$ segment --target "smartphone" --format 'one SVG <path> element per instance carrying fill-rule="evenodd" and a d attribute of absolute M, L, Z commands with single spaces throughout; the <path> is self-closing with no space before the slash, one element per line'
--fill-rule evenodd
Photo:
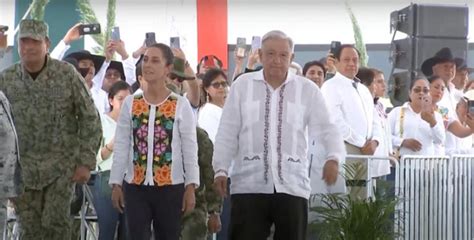
<path fill-rule="evenodd" d="M 79 31 L 80 35 L 95 34 L 100 34 L 101 32 L 101 27 L 99 23 L 96 23 L 92 24 L 83 24 L 79 26 Z"/>
<path fill-rule="evenodd" d="M 468 113 L 473 116 L 474 116 L 474 100 L 468 100 Z"/>
<path fill-rule="evenodd" d="M 259 36 L 253 36 L 252 39 L 252 43 L 251 48 L 253 53 L 254 52 L 259 49 L 261 48 L 261 37 Z"/>
<path fill-rule="evenodd" d="M 242 38 L 241 37 L 237 38 L 237 43 L 236 48 L 238 58 L 239 57 L 245 57 L 246 45 L 246 38 Z"/>
<path fill-rule="evenodd" d="M 114 26 L 116 27 L 113 27 L 111 34 L 111 39 L 115 41 L 120 41 L 120 30 L 118 26 Z"/>
<path fill-rule="evenodd" d="M 216 66 L 213 55 L 208 55 L 204 57 L 204 66 L 211 68 L 217 67 Z"/>
<path fill-rule="evenodd" d="M 147 34 L 146 32 L 145 41 L 145 45 L 148 47 L 154 44 L 156 44 L 156 42 L 155 33 L 153 32 L 148 32 Z"/>
<path fill-rule="evenodd" d="M 170 37 L 170 47 L 173 48 L 179 49 L 181 48 L 180 45 L 180 38 L 178 37 Z"/>
<path fill-rule="evenodd" d="M 340 47 L 341 46 L 341 42 L 339 41 L 332 41 L 331 44 L 330 49 L 330 53 L 334 55 Z"/>
<path fill-rule="evenodd" d="M 432 112 L 433 109 L 432 104 L 432 100 L 430 96 L 426 96 L 422 98 L 422 111 L 425 112 Z"/>

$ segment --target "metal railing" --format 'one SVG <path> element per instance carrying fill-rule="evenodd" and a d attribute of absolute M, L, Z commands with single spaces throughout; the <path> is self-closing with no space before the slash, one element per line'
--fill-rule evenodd
<path fill-rule="evenodd" d="M 400 161 L 399 167 L 396 170 L 396 195 L 399 197 L 400 201 L 397 207 L 396 226 L 400 226 L 403 231 L 402 239 L 472 239 L 473 207 L 472 161 L 474 161 L 474 156 L 468 155 L 455 155 L 451 157 L 443 156 L 404 156 Z"/>

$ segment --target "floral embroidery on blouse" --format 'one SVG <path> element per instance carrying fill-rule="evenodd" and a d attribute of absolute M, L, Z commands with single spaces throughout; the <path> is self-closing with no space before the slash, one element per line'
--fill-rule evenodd
<path fill-rule="evenodd" d="M 153 140 L 153 162 L 152 171 L 154 184 L 158 186 L 172 185 L 171 176 L 172 154 L 171 144 L 172 140 L 173 125 L 175 120 L 177 98 L 171 96 L 164 102 L 160 105 L 156 107 L 155 119 L 150 119 L 150 109 L 152 106 L 146 103 L 142 95 L 138 95 L 133 99 L 132 110 L 133 145 L 133 156 L 134 174 L 133 183 L 139 185 L 144 183 L 146 176 L 148 153 L 149 121 L 154 121 Z"/>
<path fill-rule="evenodd" d="M 449 109 L 445 107 L 439 107 L 438 105 L 437 111 L 441 114 L 445 128 L 447 129 L 448 127 L 449 118 L 448 113 L 449 113 Z"/>

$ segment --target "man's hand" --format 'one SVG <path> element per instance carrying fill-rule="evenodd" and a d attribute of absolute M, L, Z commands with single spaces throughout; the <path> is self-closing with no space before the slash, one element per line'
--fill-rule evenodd
<path fill-rule="evenodd" d="M 221 197 L 227 197 L 227 176 L 219 176 L 214 179 L 214 187 L 216 191 L 219 195 Z"/>
<path fill-rule="evenodd" d="M 429 123 L 431 128 L 435 126 L 437 122 L 436 121 L 435 117 L 434 112 L 422 111 L 420 114 L 422 119 L 428 123 Z"/>
<path fill-rule="evenodd" d="M 63 40 L 67 46 L 71 44 L 71 42 L 78 40 L 81 36 L 79 32 L 79 28 L 81 24 L 82 23 L 77 23 L 77 24 L 70 28 L 64 37 Z"/>
<path fill-rule="evenodd" d="M 74 175 L 72 179 L 74 182 L 78 183 L 83 184 L 87 183 L 90 178 L 90 171 L 89 167 L 85 166 L 80 166 L 76 167 Z"/>
<path fill-rule="evenodd" d="M 171 48 L 171 49 L 173 53 L 174 57 L 180 58 L 186 61 L 186 57 L 184 53 L 181 49 L 175 48 Z"/>
<path fill-rule="evenodd" d="M 234 51 L 234 57 L 235 65 L 240 67 L 242 66 L 245 59 L 245 56 L 238 56 L 237 51 L 237 47 Z"/>
<path fill-rule="evenodd" d="M 332 53 L 328 53 L 327 57 L 326 58 L 326 64 L 328 68 L 327 72 L 330 73 L 336 73 L 337 71 L 337 69 L 335 65 L 336 60 L 333 54 Z"/>
<path fill-rule="evenodd" d="M 105 57 L 107 62 L 110 62 L 112 59 L 115 52 L 114 45 L 114 44 L 112 40 L 108 42 L 105 53 Z M 98 71 L 97 68 L 96 71 Z"/>
<path fill-rule="evenodd" d="M 402 142 L 401 146 L 409 149 L 416 152 L 421 150 L 422 146 L 422 145 L 418 140 L 414 139 L 406 139 Z"/>
<path fill-rule="evenodd" d="M 247 66 L 248 69 L 250 69 L 254 70 L 256 68 L 256 64 L 259 63 L 259 59 L 258 50 L 254 50 L 256 51 L 250 52 L 248 59 Z"/>
<path fill-rule="evenodd" d="M 376 149 L 378 145 L 378 142 L 374 140 L 367 140 L 365 144 L 361 149 L 362 154 L 367 155 L 372 155 L 374 154 Z"/>
<path fill-rule="evenodd" d="M 129 56 L 125 48 L 125 45 L 123 41 L 121 40 L 117 41 L 112 41 L 112 45 L 114 50 L 122 57 L 122 60 L 126 60 Z"/>
<path fill-rule="evenodd" d="M 125 205 L 124 198 L 123 194 L 122 187 L 119 185 L 114 184 L 112 188 L 112 203 L 114 208 L 121 213 L 123 213 Z"/>
<path fill-rule="evenodd" d="M 147 46 L 146 48 L 145 40 L 142 45 L 137 50 L 132 53 L 132 57 L 136 59 L 140 58 L 141 55 L 145 53 Z"/>
<path fill-rule="evenodd" d="M 474 132 L 474 117 L 471 113 L 467 113 L 465 116 L 465 122 L 468 127 Z"/>
<path fill-rule="evenodd" d="M 323 168 L 323 175 L 322 179 L 324 180 L 327 185 L 334 185 L 337 179 L 337 178 L 339 171 L 339 165 L 337 161 L 335 160 L 327 160 Z"/>
<path fill-rule="evenodd" d="M 208 221 L 207 223 L 209 232 L 212 234 L 212 233 L 216 233 L 220 231 L 221 230 L 221 226 L 220 215 L 216 213 L 213 213 L 209 215 Z"/>
<path fill-rule="evenodd" d="M 195 185 L 193 184 L 188 184 L 185 189 L 183 200 L 182 212 L 183 210 L 184 214 L 187 214 L 189 213 L 194 209 L 195 205 Z"/>

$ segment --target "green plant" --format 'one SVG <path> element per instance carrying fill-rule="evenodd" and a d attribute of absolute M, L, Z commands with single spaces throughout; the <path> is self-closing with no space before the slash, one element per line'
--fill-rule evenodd
<path fill-rule="evenodd" d="M 44 14 L 46 5 L 49 3 L 49 0 L 33 0 L 33 1 L 30 6 L 31 8 L 30 15 L 31 19 L 39 20 L 43 20 L 44 18 Z"/>
<path fill-rule="evenodd" d="M 358 51 L 359 51 L 360 55 L 360 63 L 362 67 L 367 67 L 368 61 L 368 56 L 365 44 L 364 43 L 361 30 L 357 20 L 348 2 L 349 1 L 345 1 L 346 10 L 348 11 L 352 23 L 353 29 L 355 42 L 355 46 Z"/>
<path fill-rule="evenodd" d="M 350 196 L 353 194 L 320 194 L 316 196 L 321 198 L 322 205 L 310 209 L 318 214 L 319 219 L 310 224 L 310 231 L 317 233 L 322 240 L 326 239 L 355 240 L 378 240 L 393 239 L 399 235 L 400 229 L 394 229 L 394 224 L 393 217 L 395 213 L 395 208 L 399 200 L 389 193 L 389 184 L 382 180 L 377 180 L 377 189 L 374 189 L 374 196 L 367 199 L 361 199 Z M 347 176 L 349 175 L 355 176 L 363 174 L 360 167 L 355 164 L 350 166 L 345 165 L 346 172 L 345 179 L 352 179 Z"/>
<path fill-rule="evenodd" d="M 116 14 L 115 16 L 116 6 L 116 0 L 108 0 L 107 17 L 107 22 L 105 30 L 100 34 L 95 34 L 91 36 L 96 42 L 99 46 L 93 49 L 95 53 L 100 54 L 105 54 L 105 50 L 113 27 L 115 26 L 115 22 Z M 81 17 L 82 21 L 86 23 L 99 23 L 99 21 L 94 10 L 93 10 L 92 6 L 88 0 L 77 0 L 77 7 Z"/>

